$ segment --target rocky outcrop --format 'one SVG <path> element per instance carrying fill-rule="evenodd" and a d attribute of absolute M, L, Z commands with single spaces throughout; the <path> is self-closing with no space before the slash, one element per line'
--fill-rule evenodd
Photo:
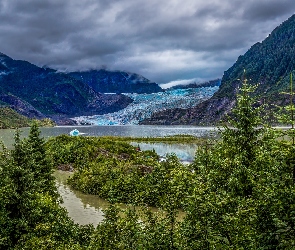
<path fill-rule="evenodd" d="M 30 104 L 26 102 L 15 96 L 7 94 L 0 94 L 0 100 L 2 103 L 2 105 L 8 106 L 19 113 L 20 114 L 25 116 L 29 118 L 33 118 L 42 119 L 46 117 L 46 116 L 36 109 Z"/>

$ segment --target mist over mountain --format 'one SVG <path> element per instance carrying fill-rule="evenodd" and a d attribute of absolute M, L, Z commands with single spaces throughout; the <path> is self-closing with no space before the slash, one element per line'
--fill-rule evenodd
<path fill-rule="evenodd" d="M 204 82 L 193 82 L 185 84 L 177 85 L 173 86 L 169 88 L 168 89 L 168 90 L 179 89 L 184 89 L 195 88 L 210 87 L 214 87 L 218 86 L 219 87 L 221 83 L 221 79 L 215 79 L 213 80 L 212 80 Z"/>

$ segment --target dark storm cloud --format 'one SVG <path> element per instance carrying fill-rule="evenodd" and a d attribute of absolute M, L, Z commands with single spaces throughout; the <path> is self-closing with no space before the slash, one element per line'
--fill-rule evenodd
<path fill-rule="evenodd" d="M 294 1 L 284 0 L 276 1 L 278 0 L 262 0 L 258 1 L 252 1 L 251 5 L 245 6 L 245 8 L 243 14 L 243 18 L 246 18 L 252 20 L 266 20 L 279 18 L 282 16 L 286 16 L 286 19 L 289 15 L 291 9 L 291 15 L 292 13 L 292 9 L 294 13 L 294 5 L 295 5 Z"/>
<path fill-rule="evenodd" d="M 223 0 L 187 0 L 183 1 L 177 0 L 165 1 L 151 0 L 147 1 L 139 0 L 73 0 L 69 1 L 51 0 L 0 0 L 0 51 L 16 59 L 27 60 L 40 66 L 47 65 L 62 70 L 83 70 L 104 67 L 111 69 L 125 70 L 142 74 L 150 79 L 161 83 L 184 79 L 211 79 L 222 76 L 223 72 L 233 64 L 239 55 L 245 53 L 248 48 L 255 43 L 264 39 L 274 28 L 293 14 L 295 9 L 294 0 Z"/>

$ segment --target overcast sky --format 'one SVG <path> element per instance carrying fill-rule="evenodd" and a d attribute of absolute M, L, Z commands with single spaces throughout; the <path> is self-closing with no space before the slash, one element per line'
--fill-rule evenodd
<path fill-rule="evenodd" d="M 243 54 L 255 43 L 264 40 L 272 30 L 295 13 L 295 0 L 290 0 L 0 0 L 0 51 L 14 59 L 26 60 L 39 66 L 46 65 L 56 69 L 69 71 L 103 68 L 114 70 L 125 70 L 131 72 L 138 73 L 159 84 L 178 81 L 185 82 L 191 79 L 198 81 L 222 77 L 224 71 L 233 65 L 239 55 Z"/>

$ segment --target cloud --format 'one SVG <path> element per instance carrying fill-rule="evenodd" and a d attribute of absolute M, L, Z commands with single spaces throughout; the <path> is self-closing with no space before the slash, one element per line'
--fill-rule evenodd
<path fill-rule="evenodd" d="M 194 79 L 178 80 L 172 81 L 168 83 L 164 84 L 160 84 L 161 88 L 166 89 L 174 86 L 181 85 L 187 85 L 191 83 L 200 82 L 202 82 L 202 79 L 192 78 Z"/>
<path fill-rule="evenodd" d="M 165 83 L 181 79 L 214 79 L 221 76 L 234 63 L 238 56 L 244 53 L 255 43 L 262 40 L 277 26 L 294 13 L 295 7 L 293 0 L 247 0 L 221 0 L 188 0 L 184 2 L 179 0 L 164 1 L 152 0 L 147 1 L 139 0 L 76 0 L 67 1 L 53 0 L 0 0 L 0 51 L 15 59 L 20 59 L 29 61 L 40 66 L 45 65 L 61 70 L 83 70 L 99 68 L 103 66 L 111 69 L 124 70 L 141 74 L 153 81 L 160 83 Z"/>

